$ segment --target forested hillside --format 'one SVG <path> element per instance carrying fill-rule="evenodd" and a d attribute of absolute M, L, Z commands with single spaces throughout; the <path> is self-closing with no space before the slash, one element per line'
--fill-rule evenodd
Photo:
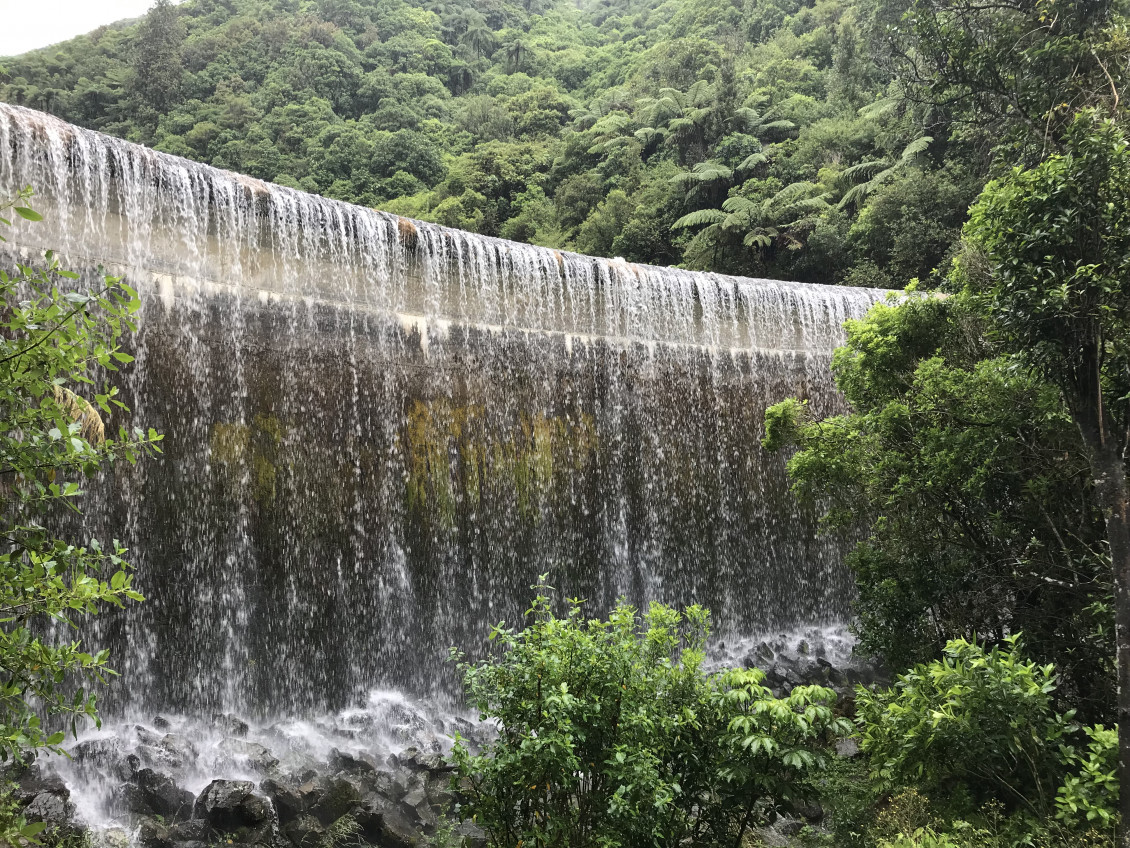
<path fill-rule="evenodd" d="M 637 261 L 826 282 L 900 286 L 942 264 L 987 173 L 986 145 L 975 135 L 956 138 L 947 118 L 894 95 L 891 41 L 906 3 L 877 0 L 584 0 L 576 5 L 555 0 L 241 0 L 190 0 L 176 7 L 159 5 L 142 22 L 112 27 L 2 63 L 0 97 L 179 155 L 325 195 L 492 235 Z"/>

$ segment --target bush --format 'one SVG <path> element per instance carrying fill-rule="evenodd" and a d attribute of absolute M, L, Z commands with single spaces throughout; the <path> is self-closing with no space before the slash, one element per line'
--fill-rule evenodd
<path fill-rule="evenodd" d="M 942 660 L 920 665 L 901 675 L 892 689 L 875 693 L 859 689 L 857 703 L 861 748 L 870 758 L 877 775 L 894 786 L 918 786 L 935 798 L 966 792 L 972 800 L 983 802 L 995 798 L 1014 808 L 1023 804 L 1039 814 L 1049 810 L 1062 769 L 1058 747 L 1070 728 L 1071 713 L 1062 716 L 1053 711 L 1051 697 L 1056 685 L 1053 665 L 1039 666 L 1021 659 L 1019 638 L 1014 636 L 987 652 L 979 645 L 960 639 L 947 642 Z"/>
<path fill-rule="evenodd" d="M 91 650 L 77 640 L 45 637 L 44 624 L 51 621 L 77 628 L 83 616 L 95 613 L 103 605 L 139 599 L 121 545 L 103 546 L 95 539 L 78 544 L 58 538 L 52 530 L 63 507 L 75 510 L 82 492 L 78 481 L 116 458 L 133 462 L 140 454 L 155 450 L 161 437 L 151 430 L 108 434 L 102 416 L 124 408 L 113 385 L 96 386 L 95 378 L 131 360 L 118 346 L 122 333 L 133 328 L 132 316 L 138 305 L 137 295 L 114 278 L 104 278 L 94 290 L 82 291 L 76 275 L 61 269 L 49 252 L 45 267 L 18 266 L 14 274 L 0 271 L 0 520 L 0 761 L 25 757 L 40 748 L 59 752 L 65 730 L 45 727 L 45 716 L 74 732 L 79 716 L 97 720 L 95 696 L 83 687 L 111 675 L 106 651 Z M 6 797 L 0 795 L 0 842 L 34 838 L 43 823 L 28 825 Z M 19 203 L 31 195 L 26 189 L 17 200 L 1 206 L 32 222 L 41 216 Z"/>
<path fill-rule="evenodd" d="M 455 744 L 456 784 L 466 801 L 459 814 L 476 818 L 495 846 L 541 845 L 674 846 L 689 840 L 698 845 L 736 845 L 751 824 L 773 818 L 777 809 L 813 794 L 814 780 L 826 766 L 823 748 L 850 725 L 832 714 L 833 692 L 819 687 L 796 687 L 787 699 L 776 699 L 763 685 L 759 670 L 730 670 L 711 675 L 703 671 L 704 648 L 709 632 L 709 612 L 695 605 L 681 612 L 656 603 L 643 615 L 621 602 L 606 621 L 584 618 L 579 600 L 570 601 L 564 618 L 555 616 L 543 584 L 527 615 L 531 624 L 520 632 L 499 625 L 489 634 L 497 651 L 479 663 L 468 663 L 454 650 L 470 701 L 480 712 L 480 719 L 498 721 L 499 737 L 486 751 L 474 757 L 460 738 Z"/>

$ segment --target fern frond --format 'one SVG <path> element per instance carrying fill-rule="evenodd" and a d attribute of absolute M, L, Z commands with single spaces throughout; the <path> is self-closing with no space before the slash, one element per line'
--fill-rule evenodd
<path fill-rule="evenodd" d="M 722 224 L 728 216 L 720 210 L 712 209 L 705 209 L 703 210 L 697 210 L 681 217 L 672 224 L 672 228 L 683 228 L 695 226 Z"/>

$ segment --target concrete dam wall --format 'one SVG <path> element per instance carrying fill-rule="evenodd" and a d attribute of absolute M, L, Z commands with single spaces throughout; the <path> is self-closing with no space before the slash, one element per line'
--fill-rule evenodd
<path fill-rule="evenodd" d="M 261 716 L 343 708 L 382 686 L 435 696 L 453 691 L 448 647 L 478 648 L 492 623 L 519 621 L 538 575 L 601 613 L 618 599 L 706 604 L 723 639 L 845 620 L 851 591 L 839 544 L 818 534 L 815 520 L 790 497 L 783 459 L 760 449 L 765 407 L 789 395 L 806 396 L 818 414 L 838 408 L 828 364 L 846 318 L 862 316 L 883 292 L 721 276 L 597 259 L 469 234 L 278 187 L 75 127 L 40 113 L 0 103 L 0 196 L 31 184 L 46 222 L 15 226 L 2 252 L 28 261 L 50 247 L 89 279 L 99 265 L 138 289 L 144 301 L 131 349 L 138 359 L 120 375 L 129 421 L 165 432 L 164 456 L 107 472 L 89 485 L 81 533 L 128 545 L 145 602 L 97 619 L 93 636 L 109 647 L 122 677 L 111 699 L 111 710 L 237 711 Z"/>

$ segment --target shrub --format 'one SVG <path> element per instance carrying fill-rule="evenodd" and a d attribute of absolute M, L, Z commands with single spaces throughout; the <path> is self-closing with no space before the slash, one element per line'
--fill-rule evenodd
<path fill-rule="evenodd" d="M 1068 775 L 1058 790 L 1055 802 L 1057 819 L 1070 827 L 1094 826 L 1109 829 L 1115 824 L 1117 814 L 1118 790 L 1117 768 L 1118 756 L 1118 731 L 1098 725 L 1083 729 L 1089 740 L 1085 750 L 1079 751 L 1072 747 L 1064 746 L 1063 758 L 1068 768 L 1074 773 Z"/>
<path fill-rule="evenodd" d="M 985 651 L 982 646 L 960 639 L 948 642 L 941 660 L 919 665 L 899 677 L 893 688 L 875 693 L 859 689 L 857 704 L 861 748 L 870 757 L 875 774 L 893 786 L 916 786 L 936 798 L 964 793 L 977 802 L 995 798 L 1014 808 L 1022 805 L 1039 814 L 1048 811 L 1063 769 L 1059 745 L 1070 728 L 1071 714 L 1055 714 L 1051 700 L 1055 685 L 1054 667 L 1021 660 L 1019 637 L 1006 638 L 1004 646 Z"/>
<path fill-rule="evenodd" d="M 695 605 L 681 612 L 656 603 L 644 614 L 621 602 L 606 621 L 584 618 L 579 600 L 571 600 L 564 618 L 555 616 L 541 584 L 525 629 L 518 631 L 499 625 L 489 635 L 497 650 L 483 662 L 469 663 L 455 650 L 469 701 L 480 711 L 480 719 L 498 722 L 498 740 L 476 757 L 458 737 L 455 745 L 456 783 L 465 800 L 459 814 L 473 816 L 496 846 L 540 845 L 675 846 L 689 840 L 697 845 L 737 845 L 750 824 L 774 817 L 776 809 L 812 794 L 814 779 L 826 765 L 821 748 L 850 725 L 832 714 L 833 692 L 819 687 L 797 687 L 785 700 L 772 697 L 759 670 L 730 670 L 711 675 L 703 671 L 704 648 L 709 632 L 709 612 Z"/>

